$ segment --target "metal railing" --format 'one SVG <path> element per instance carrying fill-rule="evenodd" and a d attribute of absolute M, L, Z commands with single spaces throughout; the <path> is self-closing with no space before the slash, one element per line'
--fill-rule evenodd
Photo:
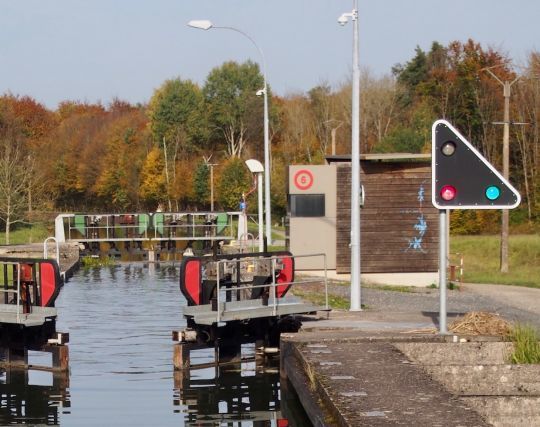
<path fill-rule="evenodd" d="M 272 282 L 259 285 L 241 285 L 226 289 L 218 288 L 216 292 L 217 312 L 217 322 L 219 323 L 223 314 L 226 312 L 226 304 L 223 304 L 221 293 L 225 293 L 225 298 L 227 298 L 227 293 L 238 292 L 243 290 L 248 291 L 261 288 L 269 288 L 271 297 L 268 301 L 272 303 L 272 314 L 274 317 L 277 313 L 277 308 L 282 301 L 286 303 L 286 299 L 277 297 L 277 288 L 283 286 L 291 286 L 291 290 L 296 285 L 317 284 L 321 282 L 321 278 L 313 278 L 289 282 L 276 283 L 278 269 L 277 266 L 285 258 L 293 258 L 291 259 L 322 257 L 324 261 L 324 276 L 322 280 L 324 282 L 325 294 L 325 310 L 329 310 L 328 295 L 327 262 L 325 253 L 320 254 L 298 255 L 281 255 L 266 257 L 248 258 L 225 260 L 220 260 L 216 262 L 217 283 L 220 284 L 220 275 L 222 271 L 226 271 L 227 264 L 235 264 L 237 273 L 235 274 L 240 274 L 240 267 L 241 263 L 250 263 L 252 265 L 257 262 L 271 262 Z M 249 270 L 249 264 L 246 269 Z"/>
<path fill-rule="evenodd" d="M 21 312 L 21 297 L 20 299 L 21 291 L 21 264 L 17 262 L 2 262 L 4 277 L 4 287 L 0 288 L 0 292 L 7 294 L 15 294 L 16 298 L 16 322 L 19 323 L 21 322 L 20 316 Z M 8 285 L 9 285 L 9 278 L 8 280 L 9 272 L 6 270 L 9 266 L 16 267 L 11 270 L 18 272 L 17 273 L 17 277 L 15 282 L 15 278 L 12 279 L 12 284 L 16 284 L 16 290 L 14 286 L 10 289 Z"/>
<path fill-rule="evenodd" d="M 60 257 L 59 244 L 56 238 L 54 237 L 49 237 L 44 241 L 43 246 L 43 257 L 48 260 L 48 245 L 49 241 L 51 241 L 55 244 L 56 254 L 56 258 L 55 258 L 58 265 L 60 265 Z"/>
<path fill-rule="evenodd" d="M 210 240 L 218 238 L 229 240 L 235 239 L 234 232 L 239 212 L 153 212 L 150 213 L 96 214 L 63 214 L 58 216 L 56 220 L 55 231 L 57 241 L 103 241 L 158 240 Z"/>

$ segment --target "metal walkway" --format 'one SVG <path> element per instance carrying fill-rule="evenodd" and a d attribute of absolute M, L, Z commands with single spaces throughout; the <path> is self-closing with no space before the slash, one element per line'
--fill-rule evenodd
<path fill-rule="evenodd" d="M 236 239 L 235 231 L 241 212 L 155 212 L 151 213 L 95 214 L 60 214 L 55 220 L 55 237 L 58 242 L 87 242 L 158 241 L 231 240 Z"/>
<path fill-rule="evenodd" d="M 218 310 L 213 310 L 211 305 L 192 306 L 184 307 L 183 312 L 184 316 L 193 318 L 194 322 L 201 325 L 211 325 L 220 322 L 243 320 L 254 318 L 261 318 L 275 316 L 282 316 L 292 314 L 302 314 L 325 310 L 329 308 L 319 306 L 305 302 L 295 297 L 289 296 L 282 299 L 275 299 L 275 305 L 273 299 L 268 299 L 268 305 L 263 304 L 262 299 L 253 300 L 224 302 L 220 304 Z"/>
<path fill-rule="evenodd" d="M 324 277 L 294 279 L 294 263 L 297 258 L 321 258 L 326 266 L 326 255 L 318 254 L 294 256 L 287 252 L 268 253 L 263 254 L 237 254 L 223 255 L 221 259 L 205 259 L 204 267 L 197 257 L 184 260 L 180 270 L 188 271 L 197 278 L 205 278 L 209 283 L 194 282 L 182 276 L 180 288 L 188 300 L 193 298 L 193 294 L 204 294 L 208 285 L 215 285 L 216 289 L 212 292 L 214 296 L 209 302 L 203 299 L 183 308 L 183 315 L 198 325 L 211 325 L 258 318 L 268 318 L 330 310 L 328 303 L 328 287 L 326 267 Z M 305 301 L 293 295 L 285 295 L 290 288 L 303 287 L 317 285 L 324 287 L 324 306 Z M 293 268 L 287 271 L 287 265 Z M 282 281 L 282 277 L 288 280 Z"/>
<path fill-rule="evenodd" d="M 0 304 L 0 324 L 15 324 L 22 325 L 26 327 L 40 326 L 50 319 L 53 319 L 57 317 L 57 309 L 53 307 L 48 307 L 32 306 L 32 311 L 28 313 L 24 313 L 20 305 L 6 304 Z"/>

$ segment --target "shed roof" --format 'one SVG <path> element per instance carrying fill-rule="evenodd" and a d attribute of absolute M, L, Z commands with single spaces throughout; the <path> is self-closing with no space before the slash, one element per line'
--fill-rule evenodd
<path fill-rule="evenodd" d="M 431 159 L 431 154 L 411 153 L 369 153 L 360 155 L 360 161 L 365 161 L 426 161 Z M 326 160 L 328 164 L 336 163 L 351 162 L 351 154 L 346 154 L 344 155 L 332 155 L 326 156 Z"/>

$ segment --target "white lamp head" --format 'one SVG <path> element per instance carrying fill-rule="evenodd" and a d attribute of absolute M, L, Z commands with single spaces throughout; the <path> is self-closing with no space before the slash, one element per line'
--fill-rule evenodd
<path fill-rule="evenodd" d="M 264 172 L 264 168 L 262 164 L 257 160 L 253 159 L 251 159 L 244 161 L 251 173 L 262 173 Z"/>
<path fill-rule="evenodd" d="M 213 27 L 213 25 L 211 21 L 207 20 L 190 20 L 187 25 L 193 28 L 196 28 L 200 29 L 207 30 Z"/>

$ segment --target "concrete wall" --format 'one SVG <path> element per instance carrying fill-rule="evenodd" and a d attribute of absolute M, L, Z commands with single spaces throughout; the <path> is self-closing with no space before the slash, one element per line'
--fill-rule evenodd
<path fill-rule="evenodd" d="M 301 165 L 299 166 L 289 166 L 289 194 L 325 194 L 325 217 L 295 217 L 291 216 L 289 225 L 290 251 L 295 255 L 302 255 L 318 253 L 325 253 L 327 257 L 327 268 L 336 269 L 336 210 L 337 200 L 336 165 Z M 296 269 L 306 270 L 323 269 L 322 258 L 297 258 L 296 263 Z"/>

